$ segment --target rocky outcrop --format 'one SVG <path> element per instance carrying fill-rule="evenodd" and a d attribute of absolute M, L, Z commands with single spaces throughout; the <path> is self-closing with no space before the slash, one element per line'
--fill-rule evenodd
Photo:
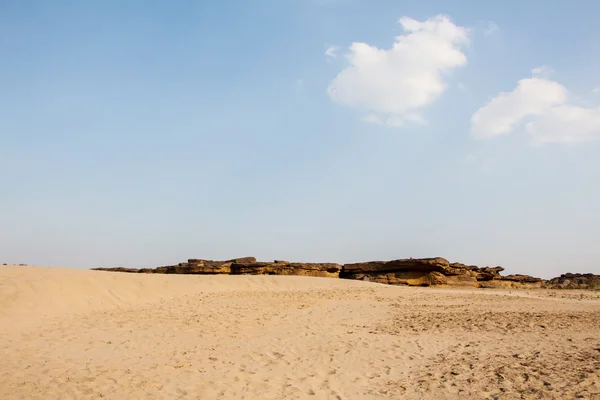
<path fill-rule="evenodd" d="M 134 269 L 118 267 L 116 268 L 95 268 L 95 270 L 118 272 L 141 273 L 168 274 L 209 274 L 260 275 L 295 275 L 321 277 L 329 277 L 338 278 L 341 269 L 341 265 L 332 263 L 299 263 L 277 260 L 273 262 L 257 262 L 254 257 L 244 257 L 223 261 L 219 261 L 199 259 L 190 259 L 186 262 L 175 265 L 158 267 L 154 269 Z"/>
<path fill-rule="evenodd" d="M 190 259 L 185 263 L 180 263 L 176 265 L 156 268 L 154 273 L 179 274 L 231 274 L 231 265 L 236 264 L 241 265 L 251 263 L 255 263 L 256 259 L 253 257 L 245 257 L 222 261 L 218 261 L 198 259 Z"/>
<path fill-rule="evenodd" d="M 491 280 L 483 281 L 479 283 L 478 287 L 485 288 L 540 288 L 544 286 L 546 282 L 542 279 L 526 275 L 516 274 L 512 274 L 514 275 L 500 276 Z"/>
<path fill-rule="evenodd" d="M 585 274 L 573 273 L 566 273 L 547 281 L 545 287 L 557 289 L 589 289 L 596 290 L 600 289 L 600 275 L 597 275 L 589 273 Z"/>
<path fill-rule="evenodd" d="M 333 263 L 300 263 L 278 260 L 271 262 L 257 262 L 254 257 L 244 257 L 223 261 L 196 259 L 190 259 L 186 262 L 175 265 L 158 267 L 154 269 L 106 268 L 96 268 L 99 270 L 136 273 L 193 274 L 270 275 L 293 275 L 353 279 L 395 285 L 422 286 L 445 285 L 479 287 L 521 287 L 527 285 L 541 285 L 541 279 L 520 275 L 501 276 L 502 267 L 480 267 L 458 263 L 451 263 L 442 257 L 415 259 L 411 258 L 388 261 L 373 261 L 341 265 Z"/>
<path fill-rule="evenodd" d="M 486 267 L 478 268 L 476 267 L 475 271 L 477 275 L 477 281 L 488 281 L 496 279 L 501 279 L 500 271 L 501 272 L 505 270 L 501 267 Z"/>
<path fill-rule="evenodd" d="M 355 279 L 395 285 L 424 286 L 439 285 L 464 285 L 475 286 L 477 281 L 477 274 L 472 267 L 457 263 L 451 264 L 443 257 L 417 259 L 402 259 L 390 261 L 377 261 L 349 264 L 343 265 L 339 278 L 350 279 Z"/>
<path fill-rule="evenodd" d="M 113 268 L 95 268 L 95 270 L 136 273 L 193 274 L 272 275 L 293 275 L 350 279 L 360 280 L 393 285 L 424 286 L 444 285 L 489 288 L 535 288 L 600 289 L 600 275 L 567 273 L 548 281 L 526 275 L 515 274 L 502 276 L 503 267 L 481 267 L 457 263 L 451 263 L 442 257 L 414 259 L 412 258 L 387 261 L 374 261 L 344 264 L 326 263 L 300 263 L 278 260 L 271 262 L 259 262 L 253 257 L 245 257 L 222 261 L 190 259 L 186 262 L 175 265 L 154 268 L 135 269 L 119 267 Z"/>
<path fill-rule="evenodd" d="M 114 268 L 94 268 L 93 270 L 109 271 L 114 272 L 145 273 L 172 274 L 231 274 L 231 265 L 234 264 L 255 263 L 256 259 L 253 257 L 244 257 L 229 260 L 221 261 L 198 259 L 190 259 L 186 262 L 175 265 L 158 267 L 154 269 L 145 268 L 143 269 L 135 269 L 118 267 Z"/>
<path fill-rule="evenodd" d="M 231 266 L 231 274 L 238 275 L 297 275 L 304 276 L 325 277 L 338 278 L 341 269 L 341 265 L 332 263 L 291 263 L 286 261 L 276 260 L 272 262 L 234 263 Z"/>
<path fill-rule="evenodd" d="M 522 283 L 527 283 L 534 284 L 543 283 L 544 281 L 543 279 L 534 277 L 527 275 L 516 274 L 512 274 L 512 275 L 503 276 L 498 279 L 515 282 Z"/>
<path fill-rule="evenodd" d="M 438 257 L 436 258 L 412 259 L 402 259 L 390 261 L 378 261 L 343 265 L 340 275 L 341 278 L 362 280 L 397 285 L 420 286 L 445 285 L 500 288 L 507 287 L 513 288 L 524 287 L 540 287 L 545 283 L 542 279 L 524 275 L 515 275 L 501 276 L 500 272 L 505 269 L 501 267 L 480 267 L 458 263 L 449 263 L 446 259 Z"/>

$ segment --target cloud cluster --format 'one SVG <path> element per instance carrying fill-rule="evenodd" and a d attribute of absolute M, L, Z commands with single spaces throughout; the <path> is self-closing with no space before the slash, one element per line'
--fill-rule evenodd
<path fill-rule="evenodd" d="M 542 74 L 547 75 L 549 69 L 540 67 L 532 70 L 534 76 L 519 81 L 516 88 L 512 92 L 501 93 L 475 112 L 471 119 L 471 133 L 475 138 L 484 139 L 506 134 L 513 132 L 522 121 L 526 120 L 525 131 L 531 135 L 531 144 L 536 145 L 547 143 L 556 143 L 573 144 L 595 140 L 600 138 L 600 108 L 588 108 L 571 104 L 569 93 L 565 87 L 554 81 L 536 76 Z"/>
<path fill-rule="evenodd" d="M 397 126 L 409 122 L 424 123 L 420 111 L 440 97 L 447 87 L 444 76 L 453 69 L 463 66 L 467 63 L 467 59 L 461 48 L 469 43 L 469 30 L 452 23 L 449 18 L 440 15 L 422 22 L 404 17 L 399 21 L 406 34 L 397 37 L 391 49 L 381 49 L 365 43 L 354 42 L 349 48 L 350 52 L 346 56 L 349 63 L 330 84 L 327 93 L 335 103 L 369 112 L 362 121 Z"/>
<path fill-rule="evenodd" d="M 435 102 L 446 90 L 450 72 L 467 64 L 467 58 L 462 49 L 469 44 L 471 30 L 454 24 L 447 16 L 439 15 L 424 21 L 404 17 L 398 20 L 404 31 L 403 35 L 397 37 L 391 49 L 383 49 L 361 42 L 352 43 L 346 56 L 348 64 L 329 84 L 327 92 L 331 100 L 339 104 L 359 110 L 363 113 L 361 120 L 367 123 L 398 127 L 407 124 L 427 124 L 422 115 L 423 109 Z M 533 68 L 531 77 L 520 80 L 512 91 L 500 93 L 476 111 L 471 118 L 471 135 L 478 139 L 487 139 L 508 134 L 516 130 L 523 130 L 530 135 L 532 146 L 547 143 L 575 144 L 600 139 L 600 108 L 586 107 L 576 104 L 566 88 L 550 78 L 554 71 L 548 66 Z M 326 49 L 325 55 L 331 63 L 337 56 L 340 47 L 331 46 Z M 495 33 L 500 28 L 493 22 L 489 22 L 483 33 L 487 36 Z M 458 82 L 457 87 L 464 91 L 464 84 Z M 600 89 L 594 89 L 594 93 L 599 93 Z"/>

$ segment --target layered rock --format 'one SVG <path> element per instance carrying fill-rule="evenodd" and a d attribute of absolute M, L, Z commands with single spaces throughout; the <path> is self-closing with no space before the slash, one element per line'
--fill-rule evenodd
<path fill-rule="evenodd" d="M 546 282 L 546 287 L 560 289 L 590 289 L 595 290 L 600 289 L 600 275 L 597 275 L 589 273 L 585 274 L 573 273 L 565 273 Z"/>
<path fill-rule="evenodd" d="M 540 278 L 534 277 L 527 275 L 515 274 L 511 274 L 513 275 L 509 275 L 500 277 L 501 280 L 516 282 L 521 283 L 536 284 L 540 284 L 544 282 L 544 280 Z"/>
<path fill-rule="evenodd" d="M 257 262 L 254 257 L 245 257 L 222 261 L 190 259 L 186 262 L 175 265 L 155 268 L 134 269 L 121 267 L 111 268 L 94 268 L 98 270 L 135 273 L 191 274 L 276 275 L 294 275 L 354 279 L 387 284 L 416 286 L 453 285 L 488 288 L 537 288 L 542 287 L 576 289 L 600 289 L 600 275 L 567 273 L 548 281 L 526 275 L 515 274 L 504 276 L 499 274 L 505 270 L 501 267 L 480 267 L 458 263 L 451 263 L 442 257 L 415 259 L 411 258 L 388 261 L 376 261 L 353 263 L 343 265 L 332 263 L 300 263 L 278 260 L 271 262 Z"/>
<path fill-rule="evenodd" d="M 231 274 L 240 275 L 297 275 L 304 276 L 325 277 L 338 278 L 341 269 L 341 265 L 332 263 L 291 263 L 286 261 L 276 260 L 273 262 L 233 263 L 231 266 Z"/>
<path fill-rule="evenodd" d="M 159 267 L 154 270 L 155 273 L 178 274 L 231 274 L 231 265 L 236 264 L 242 265 L 249 263 L 255 263 L 256 259 L 253 257 L 244 257 L 223 261 L 219 261 L 199 259 L 190 259 L 185 263 L 180 263 L 176 265 L 163 267 Z"/>
<path fill-rule="evenodd" d="M 488 281 L 497 279 L 501 279 L 501 277 L 500 272 L 504 271 L 504 268 L 500 267 L 484 267 L 480 268 L 476 268 L 475 270 L 477 275 L 477 280 L 480 281 Z"/>
<path fill-rule="evenodd" d="M 376 261 L 348 264 L 343 265 L 339 278 L 350 279 L 355 279 L 397 285 L 421 286 L 442 285 L 466 285 L 475 286 L 477 281 L 477 274 L 472 267 L 457 263 L 451 264 L 443 257 L 417 259 L 402 259 L 390 261 Z"/>
<path fill-rule="evenodd" d="M 410 259 L 402 259 L 390 261 L 376 261 L 343 265 L 340 275 L 341 278 L 362 280 L 395 285 L 421 286 L 446 285 L 481 287 L 540 287 L 545 283 L 542 279 L 524 275 L 515 275 L 501 276 L 500 272 L 505 269 L 501 267 L 480 267 L 456 263 L 449 263 L 446 259 L 438 257 L 436 258 Z"/>
<path fill-rule="evenodd" d="M 510 275 L 497 277 L 491 280 L 480 282 L 479 287 L 486 288 L 540 288 L 544 286 L 545 282 L 543 279 L 534 277 L 527 275 L 515 274 Z"/>
<path fill-rule="evenodd" d="M 198 259 L 190 259 L 186 262 L 175 265 L 158 267 L 154 269 L 145 268 L 143 269 L 135 269 L 118 267 L 114 268 L 94 268 L 94 270 L 117 272 L 142 273 L 176 274 L 231 274 L 231 265 L 235 263 L 239 264 L 250 263 L 255 263 L 256 259 L 253 257 L 244 257 L 229 260 L 221 261 Z"/>
<path fill-rule="evenodd" d="M 172 274 L 208 274 L 212 275 L 219 274 L 252 275 L 293 275 L 338 278 L 341 269 L 341 265 L 333 263 L 297 263 L 279 260 L 272 262 L 257 262 L 254 257 L 244 257 L 223 261 L 219 261 L 199 259 L 190 259 L 186 262 L 175 265 L 158 267 L 154 269 L 135 269 L 118 267 L 116 268 L 95 268 L 95 270 L 118 272 Z"/>

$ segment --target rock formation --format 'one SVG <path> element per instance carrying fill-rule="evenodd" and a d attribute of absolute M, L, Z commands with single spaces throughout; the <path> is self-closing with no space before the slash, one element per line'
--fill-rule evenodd
<path fill-rule="evenodd" d="M 235 264 L 244 265 L 242 264 L 256 263 L 256 259 L 253 257 L 244 257 L 223 261 L 218 261 L 198 259 L 190 259 L 185 263 L 181 263 L 173 266 L 159 267 L 154 270 L 154 273 L 181 274 L 231 274 L 231 265 Z"/>
<path fill-rule="evenodd" d="M 445 258 L 435 258 L 413 259 L 402 259 L 390 261 L 376 261 L 348 264 L 343 265 L 339 278 L 350 279 L 355 279 L 397 285 L 424 286 L 449 284 L 450 285 L 464 285 L 475 286 L 477 281 L 477 274 L 470 267 L 460 264 L 450 264 Z"/>
<path fill-rule="evenodd" d="M 544 286 L 545 282 L 543 279 L 519 274 L 512 274 L 514 275 L 500 276 L 493 279 L 480 282 L 478 286 L 484 288 L 540 288 Z"/>
<path fill-rule="evenodd" d="M 141 273 L 178 274 L 224 274 L 247 275 L 299 275 L 321 277 L 331 277 L 338 278 L 341 270 L 341 265 L 332 263 L 297 263 L 279 260 L 272 262 L 257 262 L 254 257 L 244 257 L 223 261 L 219 261 L 199 259 L 190 259 L 186 262 L 175 265 L 158 267 L 154 269 L 135 269 L 118 267 L 114 268 L 93 268 L 96 270 L 118 272 Z"/>
<path fill-rule="evenodd" d="M 524 275 L 511 275 L 504 277 L 499 274 L 505 269 L 501 267 L 481 267 L 467 265 L 459 263 L 449 263 L 446 259 L 438 257 L 436 258 L 412 259 L 402 259 L 390 261 L 377 261 L 343 265 L 340 278 L 363 280 L 389 284 L 416 286 L 451 285 L 481 287 L 540 287 L 544 280 Z"/>
<path fill-rule="evenodd" d="M 291 263 L 286 261 L 276 260 L 273 262 L 233 263 L 231 266 L 231 273 L 237 275 L 245 274 L 258 275 L 294 275 L 338 278 L 341 269 L 341 265 L 332 263 Z"/>
<path fill-rule="evenodd" d="M 300 263 L 278 260 L 271 262 L 259 262 L 253 257 L 245 257 L 222 261 L 190 259 L 186 262 L 175 265 L 154 268 L 134 269 L 120 267 L 114 268 L 94 268 L 98 270 L 135 273 L 194 274 L 269 275 L 294 275 L 351 279 L 396 285 L 421 286 L 444 285 L 490 288 L 561 288 L 600 289 L 600 275 L 586 274 L 565 274 L 548 281 L 526 275 L 515 274 L 503 276 L 499 273 L 505 270 L 501 267 L 480 267 L 458 263 L 451 263 L 442 257 L 415 259 L 411 258 L 388 261 L 375 261 L 345 264 L 325 263 Z"/>
<path fill-rule="evenodd" d="M 547 281 L 545 286 L 549 288 L 562 289 L 593 289 L 595 290 L 600 289 L 600 275 L 590 274 L 592 273 L 582 274 L 566 273 Z"/>
<path fill-rule="evenodd" d="M 256 263 L 256 259 L 253 257 L 244 257 L 223 261 L 219 261 L 199 259 L 190 259 L 186 262 L 175 265 L 158 267 L 154 269 L 145 268 L 143 269 L 134 269 L 118 267 L 116 268 L 95 268 L 92 270 L 97 270 L 118 272 L 141 273 L 184 274 L 231 274 L 231 265 L 235 263 L 241 265 L 247 263 Z"/>

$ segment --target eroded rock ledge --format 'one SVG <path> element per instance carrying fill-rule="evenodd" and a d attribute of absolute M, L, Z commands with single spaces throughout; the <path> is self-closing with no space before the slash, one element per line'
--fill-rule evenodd
<path fill-rule="evenodd" d="M 413 258 L 388 261 L 382 261 L 348 264 L 343 265 L 339 278 L 356 279 L 389 284 L 416 286 L 444 285 L 482 287 L 541 287 L 544 282 L 542 279 L 523 275 L 509 275 L 504 277 L 499 274 L 505 269 L 501 267 L 481 267 L 467 265 L 459 263 L 450 263 L 446 259 L 438 257 L 436 258 L 412 259 Z"/>
<path fill-rule="evenodd" d="M 560 276 L 547 281 L 546 286 L 550 288 L 567 289 L 600 289 L 600 275 L 591 274 L 591 273 L 586 274 L 572 273 L 567 273 Z"/>
<path fill-rule="evenodd" d="M 361 280 L 394 285 L 422 286 L 445 285 L 490 288 L 565 288 L 594 289 L 600 287 L 600 275 L 586 274 L 565 274 L 547 281 L 526 275 L 517 274 L 502 276 L 503 267 L 481 267 L 450 262 L 442 257 L 414 259 L 412 258 L 387 261 L 375 261 L 345 264 L 325 263 L 301 263 L 278 260 L 271 262 L 259 262 L 253 257 L 245 257 L 222 261 L 190 259 L 186 262 L 175 265 L 158 267 L 153 269 L 109 268 L 94 268 L 96 270 L 137 273 L 186 274 L 268 275 L 297 275 Z"/>

